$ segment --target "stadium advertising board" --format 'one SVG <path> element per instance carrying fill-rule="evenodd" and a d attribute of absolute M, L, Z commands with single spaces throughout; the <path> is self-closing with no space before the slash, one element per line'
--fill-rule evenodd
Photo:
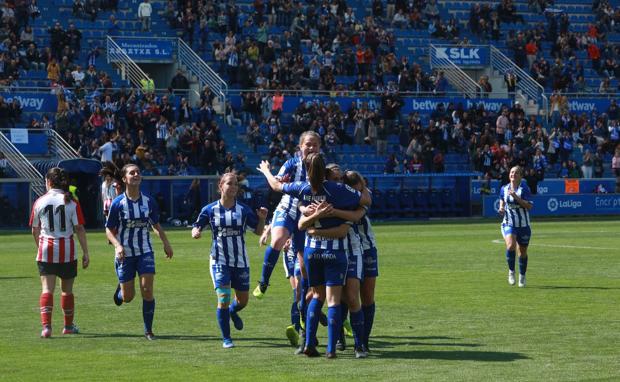
<path fill-rule="evenodd" d="M 480 98 L 470 99 L 458 97 L 449 98 L 441 97 L 402 97 L 403 105 L 400 111 L 406 114 L 414 112 L 425 113 L 433 112 L 440 103 L 446 106 L 450 103 L 455 105 L 461 104 L 463 108 L 467 109 L 481 105 L 488 111 L 499 111 L 503 105 L 511 106 L 513 102 L 509 99 L 496 99 Z M 353 102 L 360 108 L 365 102 L 369 109 L 376 110 L 381 107 L 381 103 L 380 97 L 327 97 L 329 96 L 301 97 L 285 96 L 283 104 L 283 113 L 293 113 L 302 101 L 308 104 L 316 102 L 319 103 L 334 102 L 338 103 L 341 109 L 346 112 Z M 230 97 L 231 105 L 236 108 L 241 108 L 242 102 L 240 96 L 235 95 Z"/>
<path fill-rule="evenodd" d="M 488 46 L 475 46 L 471 47 L 449 46 L 431 46 L 432 61 L 434 62 L 433 66 L 441 67 L 441 60 L 449 60 L 456 65 L 460 67 L 485 67 L 489 65 L 490 55 L 490 50 Z"/>
<path fill-rule="evenodd" d="M 22 107 L 24 112 L 43 112 L 48 113 L 57 111 L 57 99 L 56 95 L 47 93 L 19 93 L 19 94 L 4 92 L 0 92 L 1 95 L 6 103 L 11 103 L 15 100 L 18 100 Z"/>
<path fill-rule="evenodd" d="M 620 194 L 582 194 L 566 195 L 550 194 L 548 195 L 537 195 L 532 197 L 533 207 L 530 213 L 535 216 L 585 215 L 620 215 Z M 500 200 L 495 196 L 485 196 L 483 199 L 483 217 L 493 217 L 498 215 L 499 204 Z"/>
<path fill-rule="evenodd" d="M 609 178 L 603 179 L 579 179 L 579 193 L 584 194 L 590 194 L 594 193 L 597 186 L 602 185 L 607 192 L 613 192 L 615 185 L 615 179 Z M 550 179 L 539 182 L 537 186 L 537 195 L 562 194 L 566 194 L 566 183 L 564 179 Z M 483 196 L 481 193 L 483 187 L 486 182 L 481 180 L 472 180 L 471 185 L 471 201 L 474 203 L 481 203 Z M 501 185 L 499 180 L 492 180 L 489 185 L 489 196 L 495 196 L 499 195 Z"/>
<path fill-rule="evenodd" d="M 596 110 L 598 113 L 602 113 L 606 112 L 609 107 L 611 99 L 575 99 L 568 102 L 569 107 L 570 111 L 574 112 L 578 114 L 585 113 L 590 113 Z"/>
<path fill-rule="evenodd" d="M 175 41 L 166 39 L 159 40 L 151 39 L 145 40 L 129 38 L 115 37 L 114 40 L 119 46 L 125 54 L 126 54 L 133 60 L 137 62 L 173 62 L 174 42 Z M 115 49 L 110 47 L 111 53 L 115 53 Z"/>

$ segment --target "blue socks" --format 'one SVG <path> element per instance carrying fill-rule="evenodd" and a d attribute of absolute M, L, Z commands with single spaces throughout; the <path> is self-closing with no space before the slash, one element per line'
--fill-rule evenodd
<path fill-rule="evenodd" d="M 269 245 L 265 251 L 261 277 L 259 282 L 263 285 L 268 285 L 271 275 L 279 257 L 280 251 L 275 249 Z"/>
<path fill-rule="evenodd" d="M 306 297 L 309 287 L 309 280 L 302 277 L 299 282 L 301 290 L 300 295 L 299 307 L 299 311 L 301 316 L 301 320 L 306 321 L 307 317 L 308 301 L 307 303 Z"/>
<path fill-rule="evenodd" d="M 143 313 L 144 329 L 145 333 L 152 333 L 152 325 L 154 316 L 155 304 L 155 300 L 148 301 L 143 299 L 143 305 L 142 309 Z"/>
<path fill-rule="evenodd" d="M 299 332 L 300 328 L 300 311 L 298 306 L 296 297 L 297 295 L 296 290 L 293 290 L 293 301 L 291 307 L 291 324 L 294 325 L 296 331 Z"/>
<path fill-rule="evenodd" d="M 347 303 L 341 302 L 340 306 L 341 310 L 341 317 L 342 323 L 347 319 L 349 312 Z M 339 337 L 340 341 L 343 341 L 345 335 L 343 330 L 341 330 L 340 333 Z"/>
<path fill-rule="evenodd" d="M 229 307 L 230 314 L 231 313 L 235 313 L 240 311 L 244 308 L 240 306 L 235 298 L 234 299 L 233 297 L 232 302 Z"/>
<path fill-rule="evenodd" d="M 217 308 L 217 319 L 219 324 L 223 339 L 225 340 L 231 338 L 230 333 L 230 312 L 229 308 Z"/>
<path fill-rule="evenodd" d="M 506 252 L 506 258 L 509 270 L 513 272 L 515 271 L 515 263 L 516 251 L 511 251 L 507 249 Z"/>
<path fill-rule="evenodd" d="M 308 305 L 306 321 L 306 346 L 316 346 L 315 340 L 318 326 L 319 322 L 319 318 L 323 304 L 323 302 L 318 299 L 313 298 Z M 335 345 L 335 339 L 334 342 Z"/>
<path fill-rule="evenodd" d="M 335 353 L 336 349 L 336 344 L 337 340 L 340 336 L 341 327 L 342 323 L 341 316 L 341 307 L 338 305 L 329 307 L 328 308 L 327 316 L 328 320 L 328 336 L 327 353 Z"/>
<path fill-rule="evenodd" d="M 358 312 L 350 312 L 350 320 L 353 333 L 354 341 L 356 349 L 361 347 L 361 346 L 366 344 L 365 337 L 364 338 L 365 333 L 364 312 L 361 308 Z"/>
<path fill-rule="evenodd" d="M 368 347 L 368 343 L 374 320 L 375 312 L 375 303 L 362 307 L 364 318 L 364 326 L 365 330 L 363 339 L 366 346 Z"/>
<path fill-rule="evenodd" d="M 519 264 L 519 272 L 521 275 L 525 275 L 526 273 L 528 261 L 528 257 L 524 257 L 520 256 L 518 260 Z"/>

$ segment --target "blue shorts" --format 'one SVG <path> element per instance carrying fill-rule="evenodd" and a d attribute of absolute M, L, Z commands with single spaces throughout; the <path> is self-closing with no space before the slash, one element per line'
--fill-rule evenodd
<path fill-rule="evenodd" d="M 364 251 L 362 256 L 363 262 L 363 278 L 370 277 L 378 277 L 379 273 L 378 272 L 378 263 L 377 248 L 373 247 Z"/>
<path fill-rule="evenodd" d="M 287 229 L 291 236 L 297 229 L 297 220 L 292 218 L 289 214 L 284 211 L 280 210 L 276 210 L 273 215 L 271 226 L 272 230 L 275 227 L 283 227 Z"/>
<path fill-rule="evenodd" d="M 361 281 L 363 278 L 363 268 L 362 253 L 356 253 L 354 252 L 349 254 L 348 259 L 347 278 L 355 278 Z"/>
<path fill-rule="evenodd" d="M 154 255 L 152 252 L 137 256 L 125 257 L 121 263 L 115 258 L 115 267 L 118 279 L 120 283 L 123 283 L 131 281 L 135 278 L 136 272 L 140 276 L 144 274 L 155 274 L 155 264 Z"/>
<path fill-rule="evenodd" d="M 304 231 L 300 231 L 296 226 L 292 232 L 291 242 L 291 246 L 293 250 L 295 253 L 304 251 L 305 244 L 305 240 L 306 232 Z"/>
<path fill-rule="evenodd" d="M 285 271 L 285 275 L 287 279 L 293 276 L 298 277 L 302 274 L 301 273 L 297 255 L 292 249 L 292 246 L 282 258 Z"/>
<path fill-rule="evenodd" d="M 230 267 L 226 265 L 214 263 L 213 259 L 211 259 L 210 267 L 211 275 L 215 289 L 229 286 L 237 291 L 248 291 L 250 284 L 250 270 L 248 267 L 242 268 Z"/>
<path fill-rule="evenodd" d="M 508 235 L 515 235 L 518 244 L 522 246 L 528 246 L 531 236 L 531 227 L 515 227 L 504 224 L 501 225 L 501 230 L 504 237 Z"/>
<path fill-rule="evenodd" d="M 304 251 L 304 262 L 309 280 L 309 285 L 312 287 L 323 285 L 330 286 L 340 286 L 344 285 L 348 264 L 346 252 L 343 250 L 332 250 L 312 248 L 306 247 Z"/>

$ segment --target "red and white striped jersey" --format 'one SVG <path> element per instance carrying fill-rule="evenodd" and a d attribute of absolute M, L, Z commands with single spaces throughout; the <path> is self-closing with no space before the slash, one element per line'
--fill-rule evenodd
<path fill-rule="evenodd" d="M 51 189 L 44 195 L 37 199 L 33 206 L 29 223 L 31 227 L 40 227 L 41 231 L 39 239 L 38 251 L 36 260 L 41 262 L 56 263 L 66 263 L 76 260 L 75 251 L 75 245 L 73 237 L 74 229 L 75 225 L 84 225 L 84 220 L 80 205 L 72 199 L 69 203 L 65 203 L 65 193 L 61 190 L 55 189 Z"/>

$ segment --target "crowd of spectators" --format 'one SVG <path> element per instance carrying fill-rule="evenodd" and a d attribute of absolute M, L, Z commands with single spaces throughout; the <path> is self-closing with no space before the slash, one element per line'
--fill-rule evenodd
<path fill-rule="evenodd" d="M 325 154 L 334 159 L 339 144 L 373 145 L 381 158 L 386 158 L 384 173 L 443 172 L 446 152 L 469 154 L 476 168 L 492 179 L 506 177 L 506 167 L 519 162 L 541 179 L 552 170 L 559 176 L 600 176 L 599 164 L 605 154 L 613 152 L 618 142 L 618 119 L 612 110 L 601 115 L 577 116 L 568 112 L 563 91 L 588 90 L 584 80 L 586 63 L 578 61 L 575 51 L 586 51 L 592 67 L 604 77 L 599 92 L 614 92 L 611 81 L 620 73 L 616 58 L 620 56 L 620 48 L 606 41 L 607 34 L 620 29 L 620 13 L 604 1 L 595 1 L 592 8 L 597 19 L 585 33 L 572 32 L 568 17 L 544 0 L 529 1 L 530 11 L 547 15 L 547 23 L 504 34 L 508 47 L 514 51 L 514 61 L 542 84 L 557 91 L 551 98 L 552 128 L 548 132 L 536 118 L 528 118 L 518 103 L 495 114 L 479 106 L 466 110 L 460 105 L 444 104 L 429 115 L 400 115 L 401 95 L 406 92 L 443 94 L 449 83 L 440 71 L 426 72 L 408 56 L 397 57 L 395 29 L 426 29 L 430 35 L 469 45 L 462 39 L 458 19 L 442 20 L 436 0 L 388 1 L 372 0 L 372 14 L 360 19 L 344 0 L 299 3 L 291 0 L 256 0 L 248 13 L 232 1 L 168 1 L 164 12 L 171 26 L 182 30 L 185 41 L 204 54 L 210 54 L 230 84 L 245 89 L 239 111 L 227 104 L 227 122 L 245 126 L 247 143 L 255 150 L 266 145 L 270 159 L 276 167 L 294 154 L 299 132 L 310 129 L 321 134 Z M 49 29 L 50 47 L 36 47 L 29 21 L 39 15 L 29 8 L 25 14 L 22 5 L 37 2 L 16 2 L 16 8 L 2 7 L 2 28 L 8 33 L 0 46 L 2 77 L 17 79 L 21 70 L 46 68 L 51 85 L 58 86 L 59 106 L 56 117 L 30 121 L 30 126 L 54 126 L 83 156 L 106 159 L 111 152 L 119 165 L 132 161 L 139 163 L 147 174 L 187 174 L 193 167 L 206 174 L 245 168 L 245 156 L 229 152 L 221 136 L 213 107 L 213 95 L 206 89 L 197 108 L 173 91 L 158 95 L 125 89 L 116 90 L 108 74 L 97 70 L 98 48 L 92 48 L 84 58 L 80 31 L 71 23 L 66 30 L 58 22 Z M 472 6 L 468 27 L 479 41 L 503 39 L 502 23 L 524 23 L 511 0 L 501 0 L 495 7 L 484 3 Z M 336 102 L 301 102 L 290 119 L 282 114 L 282 90 L 327 90 L 333 95 L 344 95 L 351 90 L 377 94 L 376 105 L 354 103 L 344 111 Z M 100 10 L 116 10 L 117 1 L 75 0 L 74 16 L 95 19 Z M 144 30 L 150 30 L 150 1 L 143 0 L 137 10 Z M 0 123 L 11 122 L 11 107 L 0 100 Z M 187 89 L 187 78 L 178 72 L 170 88 Z M 551 43 L 553 62 L 547 62 L 542 55 L 544 41 Z M 518 80 L 514 73 L 506 73 L 506 86 L 513 91 Z M 108 33 L 119 33 L 118 23 L 111 15 Z M 223 36 L 212 48 L 208 45 L 210 32 Z M 488 79 L 480 78 L 485 93 L 493 92 Z M 398 145 L 388 146 L 388 135 L 398 135 Z M 583 158 L 570 154 L 578 146 Z"/>

